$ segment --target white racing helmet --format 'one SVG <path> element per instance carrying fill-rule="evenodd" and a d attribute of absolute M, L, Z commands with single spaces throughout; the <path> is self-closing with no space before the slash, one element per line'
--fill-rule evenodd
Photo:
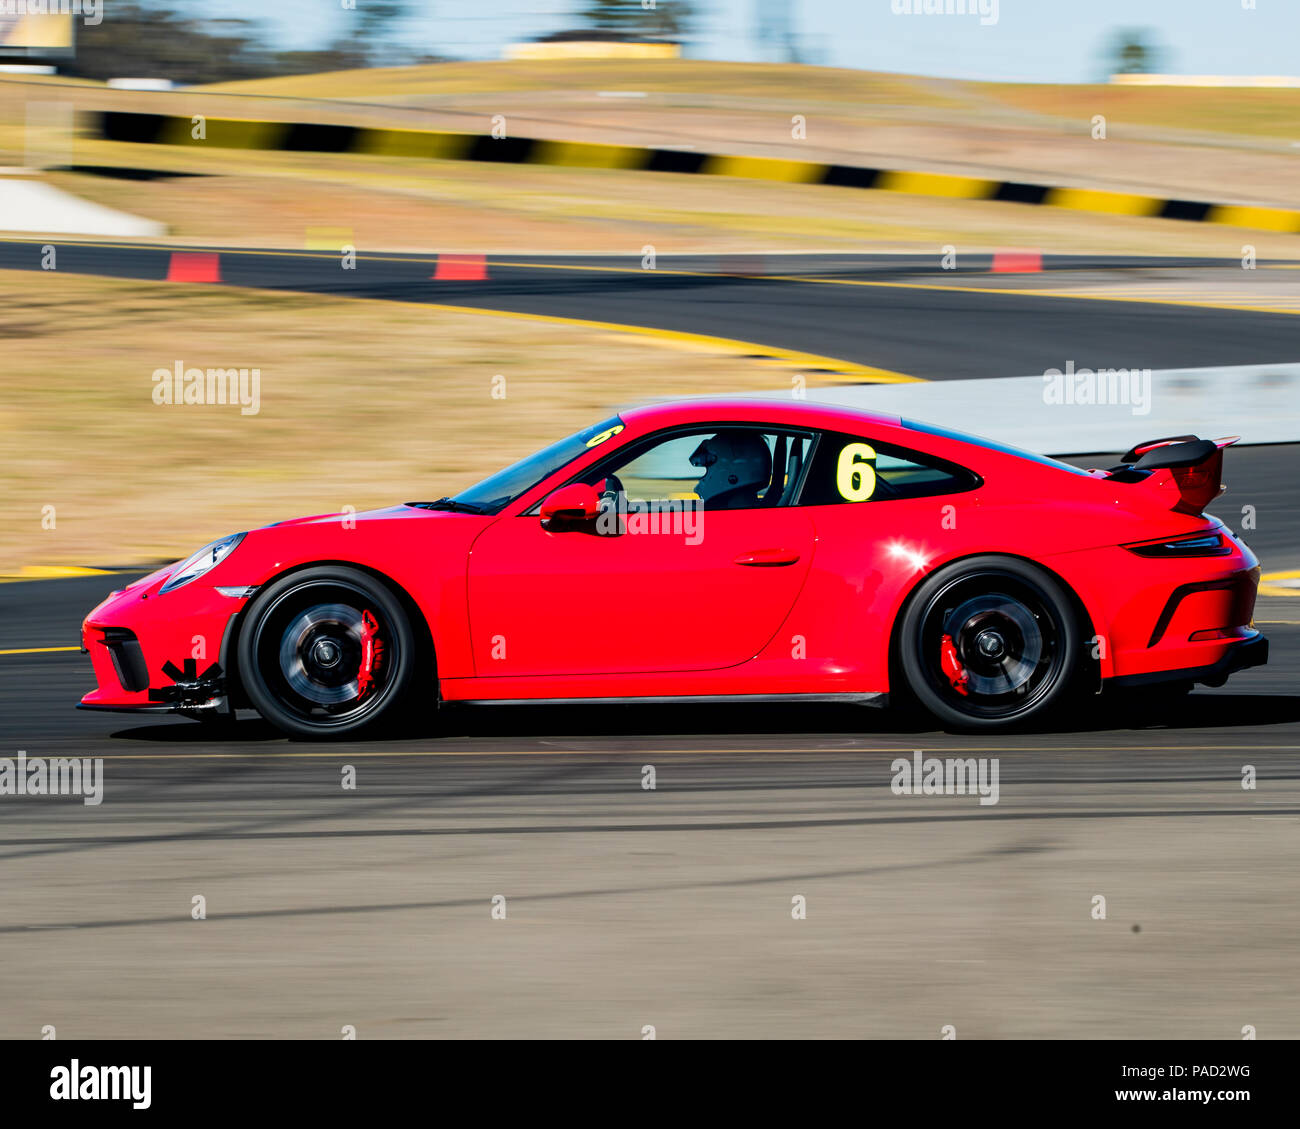
<path fill-rule="evenodd" d="M 770 483 L 772 474 L 772 456 L 764 439 L 757 432 L 738 430 L 721 432 L 701 442 L 689 459 L 690 465 L 706 470 L 696 484 L 696 493 L 706 508 L 727 508 L 754 504 L 760 491 Z"/>

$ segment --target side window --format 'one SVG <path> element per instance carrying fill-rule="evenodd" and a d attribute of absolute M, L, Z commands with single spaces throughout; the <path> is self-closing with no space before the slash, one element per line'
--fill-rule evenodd
<path fill-rule="evenodd" d="M 810 444 L 809 435 L 766 431 L 737 425 L 676 432 L 641 445 L 611 461 L 601 463 L 582 477 L 613 500 L 621 499 L 629 505 L 666 502 L 697 502 L 703 510 L 767 508 L 790 503 Z"/>
<path fill-rule="evenodd" d="M 973 472 L 930 456 L 852 435 L 827 432 L 820 436 L 798 504 L 808 506 L 916 498 L 957 493 L 975 488 L 980 480 Z"/>

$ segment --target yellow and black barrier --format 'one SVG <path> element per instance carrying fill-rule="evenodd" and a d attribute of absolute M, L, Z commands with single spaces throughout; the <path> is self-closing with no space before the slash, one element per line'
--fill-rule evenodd
<path fill-rule="evenodd" d="M 99 114 L 98 135 L 105 140 L 184 146 L 369 155 L 567 167 L 716 175 L 785 182 L 869 189 L 951 199 L 988 200 L 1065 208 L 1090 213 L 1214 223 L 1300 235 L 1300 210 L 1191 201 L 1100 190 L 1051 186 L 937 173 L 894 170 L 760 157 L 707 154 L 684 150 L 518 138 L 495 138 L 489 135 L 325 124 L 205 118 L 201 140 L 195 137 L 196 124 L 188 117 L 111 111 Z"/>

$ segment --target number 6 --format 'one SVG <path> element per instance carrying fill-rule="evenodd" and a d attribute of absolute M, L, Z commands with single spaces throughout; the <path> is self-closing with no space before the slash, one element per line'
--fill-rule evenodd
<path fill-rule="evenodd" d="M 837 466 L 836 481 L 838 492 L 846 501 L 858 502 L 870 499 L 874 493 L 876 485 L 876 473 L 870 461 L 876 458 L 875 450 L 867 443 L 852 443 L 845 446 L 840 453 Z"/>

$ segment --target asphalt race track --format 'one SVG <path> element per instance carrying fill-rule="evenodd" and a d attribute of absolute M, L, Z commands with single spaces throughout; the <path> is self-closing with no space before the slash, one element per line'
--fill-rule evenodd
<path fill-rule="evenodd" d="M 660 260 L 653 271 L 642 270 L 638 260 L 488 256 L 486 281 L 433 280 L 437 257 L 409 255 L 358 256 L 357 270 L 342 270 L 336 253 L 221 250 L 221 280 L 229 285 L 491 309 L 625 324 L 729 338 L 840 359 L 931 380 L 1035 374 L 1073 359 L 1088 367 L 1157 369 L 1294 362 L 1300 355 L 1300 325 L 1292 315 L 1135 302 L 1105 302 L 983 290 L 968 285 L 973 273 L 938 271 L 936 258 L 779 256 Z M 204 249 L 56 242 L 59 271 L 158 281 L 166 280 L 171 253 Z M 1058 266 L 1087 279 L 1130 278 L 1134 271 L 1242 275 L 1240 264 L 1212 266 L 1201 260 L 1104 259 L 1065 258 Z M 41 269 L 41 242 L 0 242 L 0 269 Z"/>
<path fill-rule="evenodd" d="M 947 734 L 895 712 L 816 706 L 460 709 L 411 739 L 319 745 L 286 741 L 249 714 L 227 732 L 186 720 L 83 713 L 72 708 L 92 682 L 89 663 L 74 647 L 81 616 L 127 576 L 0 584 L 0 755 L 103 757 L 104 803 L 29 796 L 0 800 L 0 1037 L 149 1037 L 304 1036 L 336 1039 L 347 1024 L 361 1037 L 597 1037 L 804 1037 L 832 1035 L 935 1039 L 951 1024 L 959 1037 L 1238 1038 L 1248 1024 L 1263 1038 L 1300 1038 L 1294 971 L 1300 908 L 1300 597 L 1261 597 L 1256 620 L 1272 641 L 1271 662 L 1169 708 L 1148 699 L 1098 702 L 1081 723 L 992 739 Z M 1135 304 L 681 276 L 624 279 L 535 267 L 503 268 L 498 283 L 432 283 L 401 263 L 333 286 L 334 292 L 540 311 L 741 337 L 933 377 L 1042 371 L 1044 350 L 1101 364 L 1166 365 L 1296 360 L 1292 323 L 1284 316 Z M 1255 506 L 1258 528 L 1246 534 L 1268 571 L 1298 567 L 1297 447 L 1231 450 L 1218 514 L 1235 527 L 1243 505 Z M 891 762 L 914 753 L 998 759 L 1000 800 L 894 794 Z M 257 285 L 321 291 L 297 258 L 248 257 Z M 158 266 L 119 250 L 115 273 Z"/>

